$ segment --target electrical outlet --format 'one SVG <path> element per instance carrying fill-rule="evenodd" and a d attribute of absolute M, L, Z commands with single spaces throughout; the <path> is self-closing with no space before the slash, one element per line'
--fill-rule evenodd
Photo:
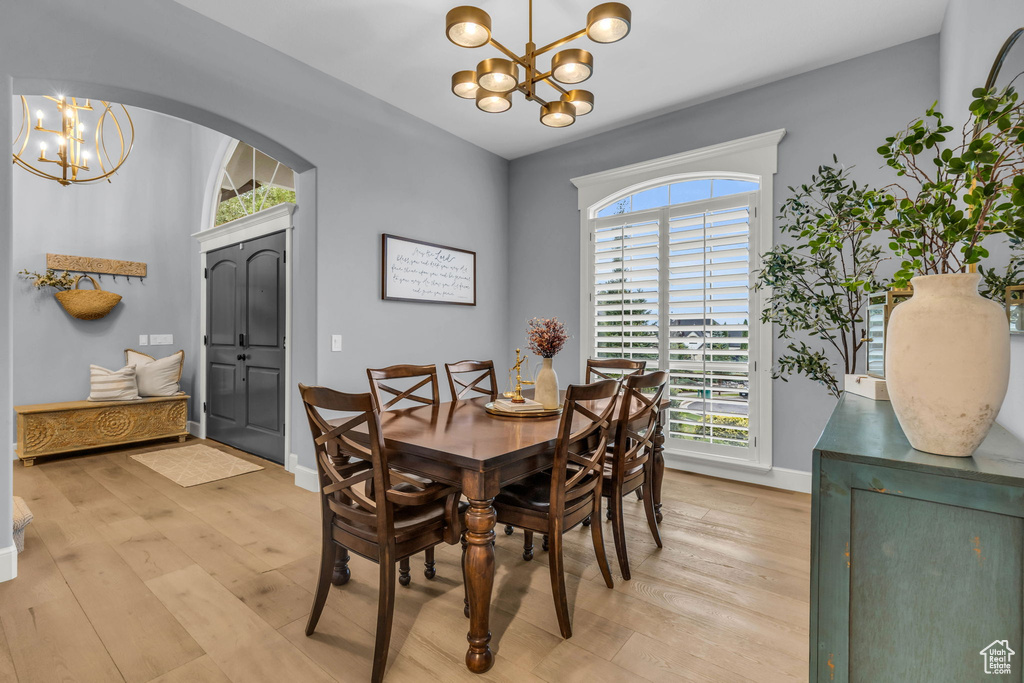
<path fill-rule="evenodd" d="M 331 335 L 331 348 L 332 352 L 342 352 L 342 335 L 336 335 Z"/>
<path fill-rule="evenodd" d="M 139 340 L 138 342 L 139 346 L 147 346 L 149 343 L 149 339 L 148 335 L 139 335 Z"/>
<path fill-rule="evenodd" d="M 173 345 L 173 334 L 154 334 L 149 336 L 150 345 Z"/>

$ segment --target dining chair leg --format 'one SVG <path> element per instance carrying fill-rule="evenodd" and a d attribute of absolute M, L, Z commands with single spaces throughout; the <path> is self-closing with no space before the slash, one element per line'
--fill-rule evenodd
<path fill-rule="evenodd" d="M 621 489 L 613 486 L 612 494 L 609 501 L 609 510 L 612 514 L 612 524 L 613 538 L 618 562 L 623 580 L 631 580 L 625 537 Z"/>
<path fill-rule="evenodd" d="M 383 548 L 380 560 L 379 602 L 372 675 L 372 682 L 378 683 L 382 680 L 387 663 L 393 619 L 395 600 L 395 563 L 392 551 Z"/>
<path fill-rule="evenodd" d="M 435 577 L 436 573 L 435 568 L 435 547 L 431 547 L 425 550 L 424 574 L 426 579 L 431 580 Z"/>
<path fill-rule="evenodd" d="M 469 609 L 468 590 L 466 579 L 466 556 L 468 543 L 464 532 L 461 537 L 462 559 L 461 563 L 463 580 L 464 594 L 464 614 L 467 619 L 470 615 Z"/>
<path fill-rule="evenodd" d="M 507 535 L 512 535 L 514 531 L 514 527 L 511 525 L 505 525 L 504 529 L 504 533 Z"/>
<path fill-rule="evenodd" d="M 403 587 L 410 585 L 411 581 L 410 566 L 410 559 L 407 557 L 400 560 L 399 567 L 398 581 Z"/>
<path fill-rule="evenodd" d="M 548 551 L 549 549 L 549 538 L 548 534 L 544 534 L 542 540 L 542 550 L 544 551 Z"/>
<path fill-rule="evenodd" d="M 663 548 L 663 543 L 660 534 L 656 508 L 654 500 L 654 486 L 643 485 L 643 500 L 645 511 L 650 529 L 658 548 Z"/>
<path fill-rule="evenodd" d="M 334 562 L 333 575 L 330 582 L 337 587 L 345 584 L 349 581 L 351 574 L 348 564 L 350 557 L 348 550 L 342 546 L 336 545 L 332 543 L 336 549 L 336 555 Z"/>
<path fill-rule="evenodd" d="M 305 630 L 305 635 L 310 636 L 314 631 L 320 617 L 329 593 L 330 584 L 334 573 L 335 557 L 335 544 L 328 538 L 323 544 L 321 556 L 321 562 L 315 596 Z"/>
<path fill-rule="evenodd" d="M 531 561 L 534 555 L 533 552 L 534 548 L 533 543 L 533 538 L 534 532 L 529 530 L 524 530 L 523 555 L 523 559 L 526 561 Z"/>
<path fill-rule="evenodd" d="M 638 501 L 642 501 L 643 499 L 643 487 L 640 487 L 635 490 L 636 497 Z"/>
<path fill-rule="evenodd" d="M 562 549 L 562 533 L 551 534 L 550 541 L 549 569 L 557 619 L 561 634 L 566 639 L 571 638 L 572 633 L 565 582 Z M 593 528 L 599 528 L 601 525 L 592 525 Z"/>
<path fill-rule="evenodd" d="M 582 521 L 582 526 L 586 527 L 591 525 L 591 518 L 588 517 Z"/>
<path fill-rule="evenodd" d="M 591 524 L 592 539 L 599 566 L 603 577 L 608 588 L 613 588 L 614 586 L 607 559 L 603 539 L 603 532 L 601 524 Z M 594 505 L 594 514 L 600 520 L 600 506 L 602 498 L 600 495 L 596 495 Z"/>

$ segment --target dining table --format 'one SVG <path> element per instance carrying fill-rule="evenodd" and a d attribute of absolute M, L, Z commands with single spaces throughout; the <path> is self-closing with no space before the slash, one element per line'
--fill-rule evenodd
<path fill-rule="evenodd" d="M 468 502 L 465 518 L 465 552 L 464 563 L 469 622 L 466 666 L 473 673 L 484 673 L 493 666 L 494 658 L 490 646 L 489 615 L 495 572 L 494 548 L 496 517 L 493 501 L 503 487 L 529 475 L 552 467 L 560 417 L 513 416 L 495 415 L 486 411 L 487 396 L 441 403 L 389 410 L 380 415 L 381 430 L 390 466 L 406 472 L 460 487 Z M 665 440 L 663 429 L 664 415 L 670 401 L 664 399 L 659 407 L 653 442 L 654 484 L 653 497 L 657 520 L 661 522 L 661 491 L 664 469 L 663 449 Z M 618 405 L 613 413 L 613 420 L 618 418 Z M 576 415 L 581 425 L 586 418 Z"/>

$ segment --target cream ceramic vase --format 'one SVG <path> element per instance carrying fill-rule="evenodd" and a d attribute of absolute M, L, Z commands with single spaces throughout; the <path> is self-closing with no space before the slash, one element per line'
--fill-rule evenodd
<path fill-rule="evenodd" d="M 542 366 L 537 375 L 535 382 L 535 394 L 534 399 L 541 404 L 546 409 L 554 409 L 560 406 L 558 379 L 552 365 L 552 358 L 542 358 Z"/>
<path fill-rule="evenodd" d="M 978 292 L 979 273 L 921 276 L 912 279 L 913 297 L 893 308 L 885 336 L 885 378 L 894 411 L 911 445 L 918 450 L 942 455 L 964 457 L 971 456 L 984 439 L 995 420 L 1007 391 L 1009 375 L 1009 333 L 1005 310 L 998 303 L 982 298 Z"/>

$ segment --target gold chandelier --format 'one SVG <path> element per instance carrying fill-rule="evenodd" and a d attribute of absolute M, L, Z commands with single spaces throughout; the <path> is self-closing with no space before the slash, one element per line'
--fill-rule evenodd
<path fill-rule="evenodd" d="M 22 116 L 21 127 L 14 143 L 13 162 L 34 175 L 57 182 L 64 186 L 91 183 L 110 178 L 123 164 L 130 154 L 134 140 L 134 126 L 126 107 L 101 101 L 95 107 L 88 98 L 82 105 L 74 98 L 44 96 L 55 104 L 57 121 L 52 129 L 44 127 L 45 114 L 42 109 L 37 110 L 34 127 L 28 100 L 22 95 Z M 109 128 L 116 132 L 118 146 L 108 150 L 105 134 Z M 82 120 L 81 112 L 96 112 L 97 116 L 91 131 Z M 38 158 L 31 159 L 35 152 L 29 149 L 31 139 L 37 139 Z M 89 166 L 94 159 L 98 169 Z M 48 156 L 51 144 L 53 156 Z M 51 168 L 45 164 L 55 165 Z"/>
<path fill-rule="evenodd" d="M 487 113 L 499 113 L 511 109 L 513 92 L 517 91 L 540 105 L 540 121 L 545 125 L 557 128 L 569 126 L 579 117 L 593 111 L 594 97 L 590 91 L 579 89 L 566 90 L 561 84 L 572 86 L 586 81 L 593 74 L 593 55 L 584 49 L 564 49 L 552 55 L 549 71 L 543 72 L 537 68 L 537 57 L 585 35 L 596 43 L 613 43 L 627 37 L 631 26 L 631 11 L 625 4 L 615 2 L 603 3 L 589 11 L 585 28 L 539 48 L 533 42 L 532 19 L 532 0 L 529 4 L 529 39 L 523 55 L 519 56 L 495 40 L 491 34 L 491 18 L 486 12 L 476 7 L 462 6 L 450 10 L 446 17 L 446 35 L 451 42 L 461 47 L 474 48 L 489 44 L 507 56 L 485 59 L 479 63 L 476 70 L 458 71 L 452 78 L 452 92 L 460 98 L 474 99 L 478 108 Z M 548 101 L 537 95 L 537 85 L 542 82 L 556 90 L 558 99 Z M 525 71 L 523 79 L 519 78 L 519 67 Z"/>

